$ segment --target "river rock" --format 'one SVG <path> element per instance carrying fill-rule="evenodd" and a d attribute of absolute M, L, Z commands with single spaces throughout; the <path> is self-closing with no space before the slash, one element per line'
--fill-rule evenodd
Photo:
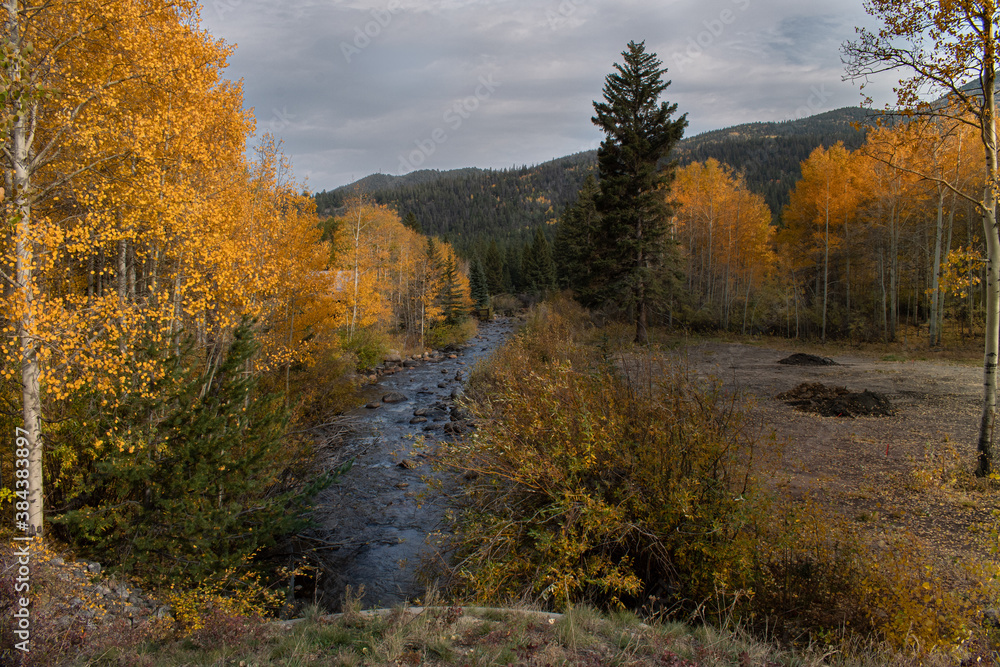
<path fill-rule="evenodd" d="M 466 421 L 472 417 L 467 410 L 459 406 L 454 406 L 451 410 L 451 419 L 454 421 Z"/>
<path fill-rule="evenodd" d="M 426 416 L 429 410 L 428 408 L 419 408 L 413 411 L 414 416 Z"/>
<path fill-rule="evenodd" d="M 397 466 L 406 469 L 415 469 L 421 465 L 419 463 L 411 459 L 404 459 L 398 463 Z"/>
<path fill-rule="evenodd" d="M 417 367 L 421 364 L 419 361 L 412 359 L 403 362 L 403 366 L 407 368 L 412 368 Z"/>
<path fill-rule="evenodd" d="M 386 394 L 382 398 L 382 402 L 387 404 L 391 404 L 404 402 L 408 400 L 407 396 L 399 392 L 392 391 Z"/>
<path fill-rule="evenodd" d="M 400 354 L 396 351 L 390 350 L 384 359 L 386 364 L 393 363 L 397 364 L 402 362 L 403 360 Z"/>
<path fill-rule="evenodd" d="M 421 416 L 416 416 L 411 419 L 409 423 L 412 424 L 416 424 L 425 423 L 429 420 L 425 417 Z"/>
<path fill-rule="evenodd" d="M 373 402 L 366 404 L 365 408 L 370 409 L 375 409 L 379 408 L 383 405 L 382 404 L 378 402 Z"/>

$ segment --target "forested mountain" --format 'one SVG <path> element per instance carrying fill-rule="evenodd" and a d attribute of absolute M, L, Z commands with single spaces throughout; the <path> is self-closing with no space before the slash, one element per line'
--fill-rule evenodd
<path fill-rule="evenodd" d="M 681 142 L 674 154 L 682 166 L 696 161 L 703 162 L 711 157 L 742 172 L 751 191 L 762 195 L 776 219 L 789 200 L 789 193 L 801 175 L 800 164 L 818 146 L 830 147 L 840 140 L 848 150 L 855 150 L 864 143 L 865 132 L 854 129 L 854 124 L 868 124 L 872 118 L 872 112 L 854 107 L 848 107 L 794 121 L 749 123 L 729 128 L 706 132 Z"/>
<path fill-rule="evenodd" d="M 377 203 L 389 205 L 405 217 L 411 212 L 424 232 L 448 238 L 464 251 L 481 238 L 494 238 L 503 245 L 530 240 L 534 229 L 546 222 L 554 222 L 567 204 L 574 201 L 586 175 L 596 169 L 596 152 L 591 151 L 554 160 L 537 166 L 495 170 L 467 169 L 444 172 L 424 170 L 399 177 L 377 174 L 345 187 L 315 195 L 320 214 L 333 214 L 354 192 L 363 192 L 372 196 Z"/>
<path fill-rule="evenodd" d="M 365 192 L 378 203 L 389 205 L 405 217 L 412 212 L 424 232 L 449 238 L 464 253 L 488 239 L 495 239 L 502 246 L 529 243 L 536 227 L 555 220 L 574 200 L 588 173 L 596 173 L 596 151 L 588 151 L 546 162 L 541 165 L 500 170 L 462 169 L 449 171 L 423 170 L 400 176 L 376 174 L 330 192 L 317 193 L 316 198 L 320 214 L 333 214 L 353 192 Z M 682 164 L 714 158 L 744 172 L 749 189 L 763 196 L 776 218 L 788 200 L 790 191 L 800 176 L 800 164 L 816 146 L 830 146 L 841 140 L 850 151 L 862 145 L 866 133 L 853 128 L 852 123 L 867 121 L 870 111 L 849 107 L 794 121 L 750 123 L 708 132 L 681 141 L 673 155 Z"/>

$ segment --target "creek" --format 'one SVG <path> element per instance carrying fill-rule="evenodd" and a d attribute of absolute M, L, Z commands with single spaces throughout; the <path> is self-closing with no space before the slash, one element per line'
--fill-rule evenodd
<path fill-rule="evenodd" d="M 348 413 L 353 428 L 338 456 L 344 461 L 354 459 L 353 467 L 339 481 L 317 496 L 314 517 L 318 524 L 315 532 L 325 546 L 316 552 L 322 565 L 317 584 L 324 606 L 337 611 L 348 585 L 355 591 L 364 586 L 363 607 L 388 607 L 424 596 L 426 585 L 422 572 L 430 572 L 447 557 L 441 552 L 442 538 L 449 528 L 447 514 L 460 482 L 452 472 L 431 469 L 439 444 L 447 439 L 459 437 L 471 427 L 463 410 L 455 404 L 474 365 L 497 349 L 514 329 L 512 321 L 502 320 L 479 324 L 479 333 L 462 348 L 427 360 L 407 360 L 404 366 L 365 389 L 368 405 Z"/>

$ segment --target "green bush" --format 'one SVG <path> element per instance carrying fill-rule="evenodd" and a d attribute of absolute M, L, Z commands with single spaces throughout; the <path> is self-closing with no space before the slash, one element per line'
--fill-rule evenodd
<path fill-rule="evenodd" d="M 477 321 L 470 319 L 466 319 L 452 324 L 444 323 L 436 324 L 427 331 L 425 338 L 425 345 L 434 349 L 442 349 L 460 346 L 477 334 Z"/>
<path fill-rule="evenodd" d="M 194 583 L 246 569 L 254 552 L 274 545 L 277 537 L 300 528 L 307 500 L 332 479 L 323 475 L 300 489 L 284 476 L 289 464 L 284 434 L 285 412 L 280 399 L 256 391 L 256 378 L 245 370 L 256 347 L 248 323 L 237 329 L 227 354 L 217 367 L 193 374 L 174 359 L 175 372 L 158 386 L 159 398 L 136 399 L 126 407 L 132 427 L 123 432 L 107 422 L 118 419 L 115 415 L 102 415 L 90 426 L 105 436 L 94 443 L 102 455 L 82 474 L 68 511 L 54 519 L 80 551 L 114 563 L 121 570 L 154 584 Z"/>
<path fill-rule="evenodd" d="M 385 333 L 369 328 L 359 328 L 352 334 L 346 331 L 342 334 L 342 346 L 344 350 L 354 355 L 357 359 L 356 370 L 360 372 L 369 370 L 382 363 L 389 350 L 389 338 Z"/>

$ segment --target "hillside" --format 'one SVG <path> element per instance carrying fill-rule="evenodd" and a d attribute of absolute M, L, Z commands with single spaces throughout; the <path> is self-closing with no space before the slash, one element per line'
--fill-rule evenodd
<path fill-rule="evenodd" d="M 503 245 L 526 242 L 537 226 L 555 221 L 565 207 L 573 202 L 587 174 L 596 171 L 596 151 L 587 151 L 533 166 L 500 170 L 462 169 L 448 171 L 422 170 L 402 176 L 375 174 L 338 189 L 315 195 L 320 214 L 332 215 L 352 192 L 367 192 L 378 202 L 392 206 L 403 216 L 413 212 L 424 231 L 449 238 L 463 251 L 485 239 L 494 238 Z M 704 133 L 682 140 L 672 156 L 681 164 L 714 158 L 744 172 L 749 188 L 763 196 L 776 217 L 787 202 L 790 191 L 800 176 L 799 165 L 813 149 L 841 141 L 852 151 L 862 145 L 865 132 L 854 129 L 853 123 L 865 122 L 871 112 L 849 107 L 802 119 L 782 122 L 754 122 Z"/>

